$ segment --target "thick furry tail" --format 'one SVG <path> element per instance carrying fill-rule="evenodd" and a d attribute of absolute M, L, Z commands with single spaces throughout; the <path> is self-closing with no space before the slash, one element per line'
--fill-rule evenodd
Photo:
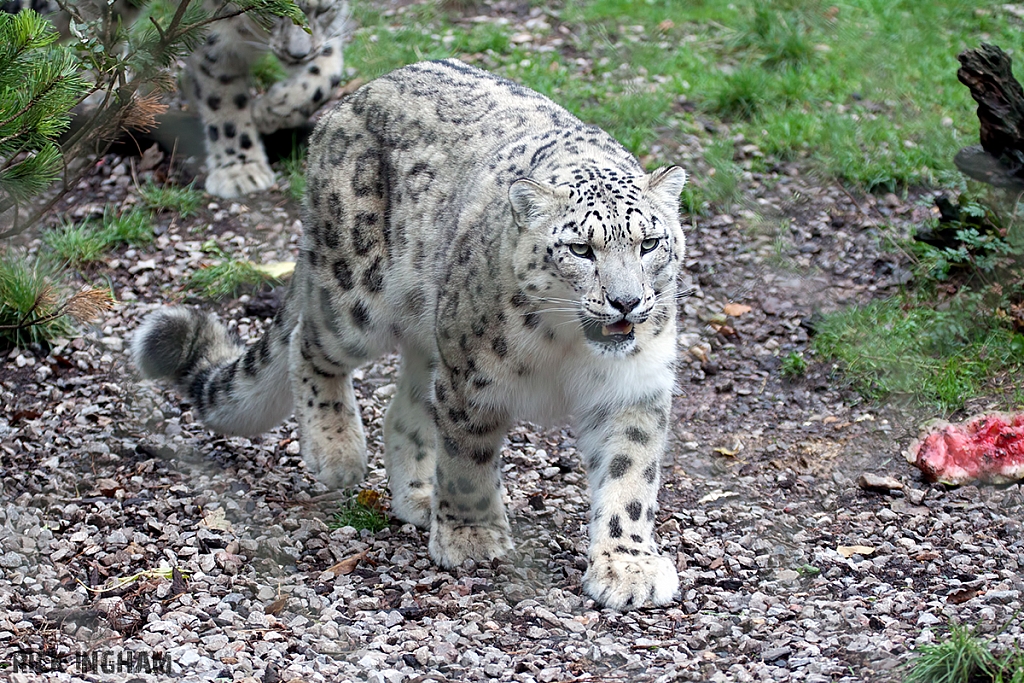
<path fill-rule="evenodd" d="M 193 404 L 201 420 L 208 428 L 224 434 L 251 435 L 266 431 L 287 417 L 293 406 L 288 370 L 288 346 L 292 324 L 281 311 L 258 344 L 243 346 L 214 315 L 185 307 L 168 307 L 150 314 L 135 333 L 131 343 L 131 356 L 142 377 L 150 379 L 169 379 Z"/>

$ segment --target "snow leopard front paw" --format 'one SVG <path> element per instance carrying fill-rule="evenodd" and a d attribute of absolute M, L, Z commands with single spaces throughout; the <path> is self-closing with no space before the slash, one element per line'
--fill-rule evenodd
<path fill-rule="evenodd" d="M 265 162 L 249 161 L 211 169 L 207 178 L 205 188 L 209 194 L 224 198 L 235 198 L 266 189 L 275 183 L 274 173 Z"/>
<path fill-rule="evenodd" d="M 431 525 L 429 547 L 430 556 L 440 567 L 453 568 L 459 566 L 467 559 L 472 559 L 478 562 L 502 557 L 512 550 L 513 546 L 507 525 L 465 524 L 450 522 L 441 522 L 435 518 Z"/>
<path fill-rule="evenodd" d="M 649 605 L 657 606 L 669 604 L 676 598 L 679 588 L 679 580 L 674 564 L 666 557 L 650 554 L 633 555 L 606 549 L 592 549 L 590 563 L 583 580 L 583 587 L 586 593 L 604 606 L 621 611 Z"/>
<path fill-rule="evenodd" d="M 285 129 L 297 128 L 308 122 L 310 115 L 310 110 L 314 108 L 306 103 L 298 104 L 293 102 L 298 96 L 290 91 L 298 89 L 298 85 L 290 82 L 286 82 L 277 84 L 261 97 L 254 101 L 252 107 L 252 117 L 258 131 L 262 134 L 268 134 Z"/>

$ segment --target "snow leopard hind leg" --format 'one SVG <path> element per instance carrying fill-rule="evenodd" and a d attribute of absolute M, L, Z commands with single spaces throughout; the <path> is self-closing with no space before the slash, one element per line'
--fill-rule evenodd
<path fill-rule="evenodd" d="M 328 329 L 334 325 L 334 320 L 304 316 L 292 334 L 289 361 L 292 391 L 296 399 L 296 417 L 299 421 L 301 450 L 305 463 L 314 476 L 331 488 L 340 489 L 356 486 L 365 476 L 367 465 L 365 434 L 352 382 L 352 371 L 367 358 L 357 346 L 341 341 L 340 328 Z M 325 293 L 320 293 L 322 305 L 330 306 Z"/>
<path fill-rule="evenodd" d="M 436 461 L 436 431 L 432 416 L 431 401 L 432 362 L 429 354 L 411 345 L 403 347 L 401 371 L 396 391 L 386 411 L 384 423 L 384 462 L 388 474 L 392 511 L 398 518 L 422 528 L 429 528 Z"/>

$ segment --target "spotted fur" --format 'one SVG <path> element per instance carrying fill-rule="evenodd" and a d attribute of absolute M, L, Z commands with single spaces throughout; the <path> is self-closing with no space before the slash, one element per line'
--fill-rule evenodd
<path fill-rule="evenodd" d="M 308 467 L 330 486 L 353 486 L 365 475 L 365 441 L 350 378 L 355 367 L 396 347 L 403 353 L 402 373 L 385 418 L 385 459 L 396 517 L 430 530 L 430 554 L 443 567 L 500 557 L 513 547 L 500 478 L 499 453 L 509 425 L 520 418 L 542 423 L 573 420 L 593 493 L 586 591 L 603 605 L 619 609 L 671 602 L 679 586 L 673 561 L 659 554 L 653 529 L 674 377 L 676 280 L 685 246 L 677 208 L 686 173 L 674 166 L 646 174 L 638 162 L 607 134 L 584 123 L 536 92 L 453 60 L 410 65 L 366 85 L 323 118 L 310 141 L 306 230 L 288 300 L 262 341 L 245 349 L 229 339 L 222 325 L 205 314 L 172 307 L 147 319 L 133 340 L 133 353 L 144 376 L 174 378 L 211 428 L 228 433 L 254 433 L 275 424 L 294 404 L 301 427 L 302 452 Z"/>

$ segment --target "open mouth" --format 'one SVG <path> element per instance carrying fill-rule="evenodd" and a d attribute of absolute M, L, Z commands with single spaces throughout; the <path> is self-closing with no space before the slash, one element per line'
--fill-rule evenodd
<path fill-rule="evenodd" d="M 607 344 L 616 344 L 626 342 L 632 340 L 634 336 L 634 327 L 633 323 L 625 320 L 620 321 L 606 325 L 602 325 L 596 322 L 591 321 L 585 322 L 583 326 L 586 337 L 592 341 Z"/>

